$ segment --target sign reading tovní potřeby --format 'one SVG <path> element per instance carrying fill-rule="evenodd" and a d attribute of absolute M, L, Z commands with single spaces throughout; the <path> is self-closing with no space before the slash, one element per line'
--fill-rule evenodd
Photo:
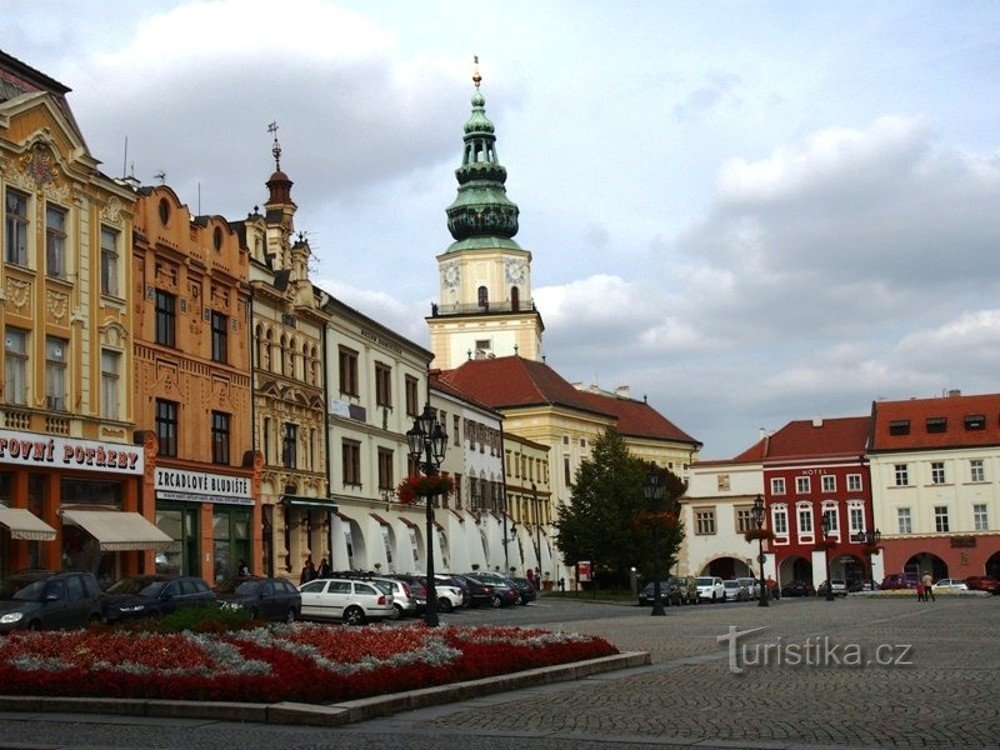
<path fill-rule="evenodd" d="M 87 440 L 68 437 L 0 430 L 0 463 L 45 468 L 57 468 L 123 474 L 142 474 L 144 470 L 144 456 L 142 446 Z"/>

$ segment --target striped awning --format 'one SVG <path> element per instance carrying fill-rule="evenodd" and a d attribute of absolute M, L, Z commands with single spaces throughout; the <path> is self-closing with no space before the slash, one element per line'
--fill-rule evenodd
<path fill-rule="evenodd" d="M 174 540 L 139 513 L 115 511 L 65 509 L 61 511 L 64 523 L 80 526 L 91 535 L 97 539 L 101 550 L 112 552 L 134 550 L 148 550 L 161 551 L 173 544 Z"/>
<path fill-rule="evenodd" d="M 57 535 L 56 531 L 28 510 L 23 508 L 12 508 L 0 505 L 0 525 L 8 527 L 12 539 L 35 541 L 51 541 L 56 539 Z"/>

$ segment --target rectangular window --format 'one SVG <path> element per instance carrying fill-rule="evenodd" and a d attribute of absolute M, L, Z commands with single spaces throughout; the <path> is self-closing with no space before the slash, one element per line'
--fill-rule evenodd
<path fill-rule="evenodd" d="M 212 413 L 212 424 L 211 428 L 212 436 L 212 449 L 213 463 L 217 464 L 226 465 L 230 464 L 230 414 L 214 411 Z"/>
<path fill-rule="evenodd" d="M 9 188 L 6 192 L 5 209 L 5 237 L 6 249 L 5 256 L 6 262 L 27 268 L 28 217 L 27 206 L 28 200 L 27 196 Z"/>
<path fill-rule="evenodd" d="M 119 297 L 119 264 L 118 241 L 118 232 L 109 228 L 101 226 L 101 291 L 103 295 Z"/>
<path fill-rule="evenodd" d="M 284 426 L 282 451 L 283 465 L 286 468 L 297 469 L 297 457 L 298 425 L 293 423 L 285 423 Z"/>
<path fill-rule="evenodd" d="M 345 485 L 361 486 L 360 443 L 355 441 L 345 439 L 342 442 L 342 458 L 343 480 Z"/>
<path fill-rule="evenodd" d="M 858 492 L 862 491 L 862 475 L 858 474 L 851 474 L 847 476 L 847 490 L 853 492 Z"/>
<path fill-rule="evenodd" d="M 823 510 L 824 527 L 827 533 L 832 534 L 839 534 L 839 514 L 836 508 L 827 508 Z"/>
<path fill-rule="evenodd" d="M 988 525 L 987 506 L 986 504 L 974 504 L 973 509 L 974 531 L 988 531 L 989 529 Z"/>
<path fill-rule="evenodd" d="M 46 337 L 46 344 L 45 383 L 46 391 L 46 409 L 54 411 L 63 411 L 67 410 L 66 385 L 67 341 L 52 337 Z"/>
<path fill-rule="evenodd" d="M 102 417 L 108 419 L 118 419 L 120 414 L 120 391 L 119 387 L 121 354 L 117 352 L 102 349 L 101 356 L 101 391 L 100 396 L 101 400 L 100 407 Z"/>
<path fill-rule="evenodd" d="M 380 490 L 392 490 L 395 486 L 393 474 L 393 451 L 385 448 L 378 448 L 378 486 Z"/>
<path fill-rule="evenodd" d="M 908 475 L 908 464 L 894 464 L 895 482 L 895 486 L 909 486 Z"/>
<path fill-rule="evenodd" d="M 213 361 L 223 363 L 227 363 L 228 359 L 228 328 L 229 320 L 227 316 L 215 311 L 211 311 L 211 344 L 212 348 L 211 355 Z"/>
<path fill-rule="evenodd" d="M 46 273 L 51 276 L 61 278 L 65 276 L 65 262 L 66 226 L 67 212 L 59 207 L 48 205 L 46 209 Z"/>
<path fill-rule="evenodd" d="M 931 417 L 926 419 L 925 426 L 927 433 L 943 433 L 947 431 L 947 419 L 943 417 Z"/>
<path fill-rule="evenodd" d="M 757 528 L 753 518 L 753 512 L 751 507 L 738 507 L 736 510 L 736 532 L 742 534 Z"/>
<path fill-rule="evenodd" d="M 178 417 L 178 404 L 167 400 L 157 399 L 156 404 L 156 432 L 159 444 L 158 455 L 175 457 L 177 453 Z"/>
<path fill-rule="evenodd" d="M 823 475 L 821 478 L 822 492 L 827 493 L 831 493 L 836 492 L 836 477 L 831 475 Z"/>
<path fill-rule="evenodd" d="M 810 477 L 806 476 L 796 477 L 796 490 L 797 494 L 808 494 L 811 489 L 811 484 Z"/>
<path fill-rule="evenodd" d="M 155 293 L 156 337 L 156 343 L 171 347 L 175 347 L 176 299 L 175 295 L 158 289 Z"/>
<path fill-rule="evenodd" d="M 970 482 L 985 482 L 985 477 L 984 463 L 983 459 L 970 459 Z"/>
<path fill-rule="evenodd" d="M 407 415 L 415 417 L 419 415 L 419 406 L 418 379 L 408 375 L 405 378 L 405 387 L 406 411 Z M 446 415 L 442 412 L 441 423 L 447 430 L 447 420 Z"/>
<path fill-rule="evenodd" d="M 383 363 L 375 363 L 376 405 L 391 408 L 392 404 L 391 373 L 391 368 Z"/>
<path fill-rule="evenodd" d="M 267 464 L 271 461 L 271 418 L 264 418 L 262 432 L 263 453 L 264 463 Z"/>
<path fill-rule="evenodd" d="M 773 525 L 773 533 L 778 536 L 786 536 L 788 533 L 788 518 L 786 509 L 782 507 L 783 508 L 775 508 L 772 513 Z"/>
<path fill-rule="evenodd" d="M 864 511 L 863 507 L 855 506 L 851 506 L 849 510 L 851 534 L 865 531 L 864 516 Z"/>
<path fill-rule="evenodd" d="M 564 458 L 564 482 L 567 487 L 570 487 L 572 483 L 571 470 L 570 463 L 570 459 L 568 456 Z"/>
<path fill-rule="evenodd" d="M 897 508 L 897 515 L 899 534 L 912 534 L 912 520 L 910 508 L 906 508 Z"/>
<path fill-rule="evenodd" d="M 910 432 L 910 424 L 909 420 L 894 420 L 889 422 L 889 435 L 896 436 L 908 435 Z"/>
<path fill-rule="evenodd" d="M 27 385 L 26 381 L 27 371 L 27 332 L 7 327 L 5 338 L 5 399 L 8 404 L 26 405 L 27 401 Z"/>
<path fill-rule="evenodd" d="M 813 532 L 813 519 L 812 510 L 809 508 L 800 508 L 798 511 L 798 531 L 800 535 L 802 534 L 811 535 Z"/>
<path fill-rule="evenodd" d="M 979 414 L 975 415 L 968 415 L 964 417 L 964 424 L 965 430 L 972 431 L 984 430 L 986 426 L 986 418 L 984 414 Z"/>
<path fill-rule="evenodd" d="M 786 483 L 784 478 L 771 478 L 771 495 L 782 495 L 786 494 Z"/>
<path fill-rule="evenodd" d="M 934 506 L 935 528 L 937 532 L 949 532 L 949 525 L 948 510 L 947 506 Z"/>
<path fill-rule="evenodd" d="M 461 443 L 461 432 L 460 428 L 461 424 L 460 420 L 460 416 L 454 414 L 453 419 L 453 441 L 455 446 L 459 446 Z"/>
<path fill-rule="evenodd" d="M 945 484 L 945 467 L 943 462 L 931 462 L 931 476 L 932 484 L 938 485 Z"/>
<path fill-rule="evenodd" d="M 359 395 L 358 382 L 358 353 L 344 347 L 339 347 L 339 369 L 340 391 L 343 394 L 357 397 Z"/>
<path fill-rule="evenodd" d="M 715 509 L 700 509 L 695 511 L 696 529 L 696 535 L 712 535 L 716 534 Z"/>

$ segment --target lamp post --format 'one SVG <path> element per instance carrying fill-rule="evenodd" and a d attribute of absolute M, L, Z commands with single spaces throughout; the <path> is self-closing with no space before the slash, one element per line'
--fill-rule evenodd
<path fill-rule="evenodd" d="M 539 578 L 541 575 L 541 507 L 535 482 L 531 482 L 535 511 L 536 543 L 536 556 Z M 541 589 L 541 581 L 539 580 L 536 585 Z"/>
<path fill-rule="evenodd" d="M 758 598 L 758 606 L 763 607 L 769 606 L 769 592 L 766 584 L 764 572 L 764 565 L 766 558 L 763 552 L 763 536 L 758 535 L 759 549 L 758 561 L 760 566 L 760 594 Z M 764 516 L 765 504 L 762 495 L 758 494 L 755 499 L 752 510 L 753 519 L 758 532 L 762 530 L 764 522 Z"/>
<path fill-rule="evenodd" d="M 654 603 L 651 616 L 665 616 L 665 610 L 663 606 L 660 577 L 658 568 L 659 544 L 659 538 L 658 523 L 656 518 L 652 518 L 653 528 L 653 563 L 652 568 L 654 588 Z M 660 476 L 655 466 L 651 464 L 643 486 L 643 490 L 648 510 L 653 513 L 658 510 L 658 501 L 662 497 L 663 487 Z"/>
<path fill-rule="evenodd" d="M 828 536 L 830 529 L 830 519 L 826 512 L 823 512 L 821 528 L 823 537 L 826 574 L 826 601 L 834 601 L 835 599 L 832 589 L 832 584 L 830 575 L 830 563 L 828 543 Z"/>
<path fill-rule="evenodd" d="M 447 435 L 443 427 L 437 420 L 437 414 L 427 402 L 420 416 L 415 419 L 413 428 L 406 433 L 409 455 L 424 475 L 428 477 L 436 476 L 443 460 L 447 445 Z M 434 519 L 433 496 L 427 494 L 425 498 L 426 508 L 426 544 L 427 600 L 425 616 L 425 622 L 428 627 L 435 627 L 439 624 L 435 581 L 433 541 Z"/>
<path fill-rule="evenodd" d="M 874 531 L 870 531 L 865 532 L 865 543 L 869 550 L 867 555 L 867 559 L 869 571 L 871 590 L 875 591 L 875 585 L 872 558 L 873 554 L 872 549 L 880 543 L 882 536 L 880 530 L 876 528 Z"/>

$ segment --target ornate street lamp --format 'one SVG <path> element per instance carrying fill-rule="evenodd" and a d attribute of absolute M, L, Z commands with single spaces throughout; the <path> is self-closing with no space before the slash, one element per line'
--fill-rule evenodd
<path fill-rule="evenodd" d="M 763 536 L 758 533 L 759 551 L 758 560 L 760 567 L 760 593 L 758 606 L 765 607 L 769 606 L 769 592 L 766 584 L 764 572 L 764 565 L 766 558 L 763 552 Z M 758 494 L 755 499 L 752 510 L 753 518 L 757 531 L 761 533 L 764 523 L 764 516 L 765 504 L 762 495 Z"/>
<path fill-rule="evenodd" d="M 865 542 L 867 549 L 867 559 L 869 571 L 871 590 L 875 592 L 875 585 L 872 558 L 873 552 L 881 540 L 882 536 L 880 530 L 876 528 L 874 531 L 870 531 L 865 532 Z"/>
<path fill-rule="evenodd" d="M 659 545 L 658 519 L 652 516 L 659 510 L 658 503 L 664 490 L 660 475 L 655 465 L 651 464 L 643 486 L 644 497 L 650 514 L 653 527 L 653 564 L 652 568 L 654 588 L 654 603 L 651 616 L 665 616 L 665 611 L 663 605 L 660 579 L 658 567 Z"/>
<path fill-rule="evenodd" d="M 422 413 L 414 422 L 413 428 L 406 433 L 409 455 L 426 477 L 436 476 L 444 457 L 447 446 L 447 435 L 443 427 L 437 420 L 436 412 L 427 402 Z M 439 625 L 435 579 L 433 543 L 434 519 L 433 496 L 427 494 L 425 498 L 426 508 L 426 548 L 427 600 L 425 616 L 426 626 L 433 627 Z"/>
<path fill-rule="evenodd" d="M 826 579 L 826 601 L 834 601 L 835 597 L 832 588 L 830 568 L 829 547 L 828 536 L 830 529 L 830 518 L 824 510 L 822 517 L 822 522 L 821 526 L 822 530 L 824 555 L 825 555 Z"/>

